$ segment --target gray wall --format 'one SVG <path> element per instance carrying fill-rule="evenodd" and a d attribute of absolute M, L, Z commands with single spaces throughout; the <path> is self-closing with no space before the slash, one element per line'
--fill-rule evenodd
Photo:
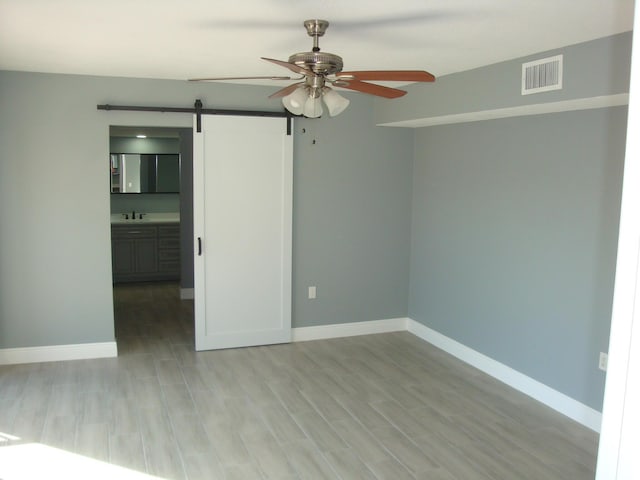
<path fill-rule="evenodd" d="M 0 289 L 0 348 L 73 344 L 114 340 L 109 226 L 110 204 L 107 175 L 110 124 L 192 128 L 191 114 L 97 111 L 96 104 L 191 106 L 198 97 L 209 108 L 282 110 L 281 104 L 266 97 L 278 87 L 253 87 L 225 84 L 8 72 L 0 72 Z M 400 130 L 383 131 L 371 125 L 372 101 L 366 96 L 346 94 L 353 100 L 350 110 L 332 120 L 304 121 L 322 140 L 315 150 L 305 143 L 308 136 L 296 136 L 295 194 L 294 241 L 295 256 L 294 311 L 295 326 L 405 316 L 408 291 L 409 197 L 406 189 L 410 182 L 411 134 Z M 305 300 L 307 284 L 318 284 L 318 299 L 313 303 Z M 396 157 L 396 146 L 403 158 Z"/>
<path fill-rule="evenodd" d="M 610 322 L 626 122 L 626 107 L 610 108 L 425 128 L 417 131 L 413 191 L 412 254 L 409 317 L 592 407 L 600 410 L 604 385 L 604 373 L 598 370 L 598 352 L 607 350 Z"/>
<path fill-rule="evenodd" d="M 350 107 L 338 117 L 317 120 L 295 119 L 294 168 L 294 213 L 293 264 L 294 276 L 293 307 L 294 325 L 298 327 L 401 317 L 406 317 L 407 309 L 412 156 L 413 152 L 413 131 L 371 126 L 372 106 L 370 102 L 356 102 L 352 101 Z M 307 286 L 317 286 L 317 299 L 308 300 Z"/>
<path fill-rule="evenodd" d="M 597 369 L 599 353 L 608 348 L 626 121 L 626 106 L 430 127 L 416 130 L 413 184 L 409 317 L 596 409 L 601 409 L 605 374 Z M 629 85 L 631 32 L 438 78 L 434 85 L 409 85 L 409 95 L 393 102 L 375 102 L 376 123 L 398 122 L 497 109 L 627 93 Z M 560 53 L 564 55 L 564 90 L 525 96 L 520 95 L 521 63 Z"/>

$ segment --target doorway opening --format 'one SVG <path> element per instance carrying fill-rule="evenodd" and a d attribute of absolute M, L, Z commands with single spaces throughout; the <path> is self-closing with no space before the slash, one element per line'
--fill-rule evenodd
<path fill-rule="evenodd" d="M 193 175 L 192 171 L 193 133 L 192 128 L 131 126 L 111 126 L 109 130 L 109 154 L 110 213 L 114 328 L 119 354 L 140 353 L 153 353 L 154 357 L 185 349 L 194 351 L 193 302 Z"/>

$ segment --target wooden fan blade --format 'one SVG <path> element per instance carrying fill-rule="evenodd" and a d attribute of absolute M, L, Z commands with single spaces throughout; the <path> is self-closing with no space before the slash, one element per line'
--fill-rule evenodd
<path fill-rule="evenodd" d="M 290 85 L 279 90 L 269 96 L 268 98 L 278 98 L 286 96 L 295 91 L 303 82 L 299 82 Z"/>
<path fill-rule="evenodd" d="M 275 64 L 286 68 L 296 73 L 303 75 L 310 75 L 315 76 L 315 73 L 308 69 L 299 66 L 295 64 L 275 59 L 263 57 L 260 58 Z"/>
<path fill-rule="evenodd" d="M 279 80 L 294 80 L 294 77 L 284 76 L 249 76 L 245 77 L 218 77 L 196 78 L 192 78 L 187 81 L 213 81 L 234 80 L 245 80 L 256 79 Z"/>
<path fill-rule="evenodd" d="M 402 90 L 383 86 L 360 81 L 358 80 L 348 80 L 340 79 L 333 84 L 338 87 L 349 89 L 369 94 L 386 98 L 397 98 L 405 95 L 408 92 Z"/>
<path fill-rule="evenodd" d="M 429 82 L 435 81 L 435 76 L 425 71 L 417 70 L 390 70 L 388 71 L 362 71 L 340 72 L 336 74 L 336 77 L 341 80 L 347 80 L 351 79 L 360 80 L 389 81 Z"/>

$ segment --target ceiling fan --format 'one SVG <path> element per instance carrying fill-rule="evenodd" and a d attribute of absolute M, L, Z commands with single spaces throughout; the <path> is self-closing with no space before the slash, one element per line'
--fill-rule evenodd
<path fill-rule="evenodd" d="M 400 97 L 406 94 L 405 90 L 383 86 L 367 82 L 374 81 L 432 82 L 436 80 L 432 74 L 421 70 L 397 70 L 343 71 L 343 61 L 340 56 L 326 52 L 321 52 L 319 46 L 319 37 L 323 36 L 330 23 L 325 20 L 314 19 L 303 22 L 309 36 L 313 38 L 313 51 L 293 54 L 285 61 L 262 57 L 262 59 L 286 68 L 301 76 L 296 78 L 288 76 L 224 77 L 200 78 L 190 79 L 194 81 L 256 79 L 285 80 L 296 80 L 296 82 L 272 94 L 268 98 L 281 98 L 286 109 L 295 115 L 302 115 L 312 118 L 319 117 L 323 112 L 322 102 L 323 100 L 331 116 L 339 115 L 349 104 L 349 100 L 341 96 L 330 86 L 343 88 L 390 99 Z"/>

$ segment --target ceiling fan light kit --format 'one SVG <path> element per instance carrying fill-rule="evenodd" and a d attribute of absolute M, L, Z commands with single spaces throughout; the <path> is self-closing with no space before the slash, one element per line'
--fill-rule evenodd
<path fill-rule="evenodd" d="M 338 115 L 346 109 L 350 102 L 335 91 L 329 85 L 391 99 L 406 95 L 406 91 L 367 82 L 370 81 L 434 82 L 435 78 L 432 74 L 421 70 L 358 71 L 342 72 L 343 62 L 341 57 L 332 53 L 320 52 L 319 37 L 323 36 L 330 23 L 325 20 L 311 19 L 303 23 L 309 36 L 313 38 L 312 51 L 293 54 L 285 61 L 262 57 L 262 59 L 286 68 L 302 77 L 295 79 L 304 81 L 292 84 L 272 94 L 269 98 L 282 97 L 282 102 L 285 108 L 294 115 L 303 115 L 310 118 L 320 117 L 323 112 L 323 100 L 331 117 Z M 210 80 L 257 79 L 294 80 L 290 77 L 229 77 L 227 78 L 200 78 L 195 81 Z"/>
<path fill-rule="evenodd" d="M 290 94 L 282 98 L 283 105 L 288 111 L 295 115 L 302 115 L 306 101 L 309 96 L 307 90 L 305 86 L 300 86 Z"/>
<path fill-rule="evenodd" d="M 334 90 L 329 87 L 323 87 L 323 99 L 329 111 L 330 116 L 334 116 L 338 115 L 344 111 L 348 106 L 350 104 L 350 100 L 347 99 L 340 95 Z"/>
<path fill-rule="evenodd" d="M 317 118 L 321 116 L 323 112 L 322 102 L 320 97 L 309 96 L 306 101 L 304 106 L 303 113 L 304 116 L 310 118 Z"/>
<path fill-rule="evenodd" d="M 329 115 L 333 117 L 341 113 L 346 109 L 350 102 L 349 100 L 340 95 L 334 90 L 327 86 L 314 89 L 305 85 L 301 85 L 292 92 L 282 98 L 282 102 L 285 108 L 294 115 L 303 115 L 310 118 L 316 118 L 322 115 L 323 111 L 322 102 L 326 105 Z"/>

